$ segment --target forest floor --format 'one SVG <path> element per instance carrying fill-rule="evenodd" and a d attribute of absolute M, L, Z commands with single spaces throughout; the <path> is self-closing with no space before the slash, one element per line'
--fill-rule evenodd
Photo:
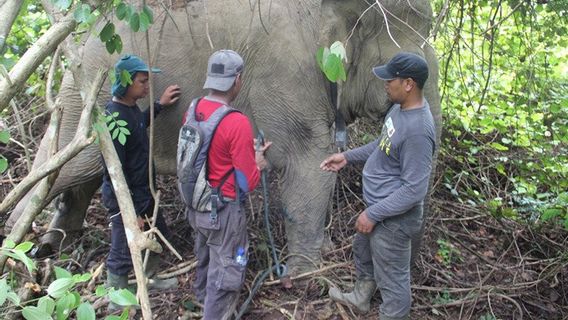
<path fill-rule="evenodd" d="M 552 225 L 538 229 L 526 223 L 492 215 L 484 206 L 459 202 L 446 188 L 439 187 L 437 178 L 420 253 L 415 262 L 412 282 L 413 296 L 412 319 L 472 319 L 479 320 L 502 319 L 568 319 L 568 231 Z M 361 168 L 346 168 L 338 177 L 334 199 L 326 224 L 326 234 L 330 240 L 315 271 L 293 280 L 293 289 L 286 289 L 279 285 L 275 275 L 268 278 L 255 295 L 243 319 L 377 319 L 381 299 L 378 291 L 372 301 L 372 310 L 367 314 L 361 314 L 330 301 L 327 294 L 329 287 L 335 285 L 343 289 L 351 289 L 355 278 L 355 273 L 351 248 L 356 217 L 364 208 L 361 198 Z M 162 192 L 161 209 L 169 224 L 172 234 L 170 241 L 183 258 L 180 262 L 171 252 L 165 253 L 160 274 L 164 276 L 178 272 L 179 288 L 162 291 L 150 291 L 153 313 L 156 319 L 185 319 L 200 318 L 200 305 L 195 302 L 191 287 L 195 276 L 192 231 L 185 219 L 173 177 L 159 177 L 158 185 Z M 62 249 L 70 259 L 62 260 L 58 254 L 37 261 L 40 271 L 54 265 L 66 268 L 74 273 L 91 272 L 103 264 L 108 253 L 110 238 L 107 215 L 97 194 L 90 204 L 85 224 L 71 244 Z M 250 255 L 245 287 L 242 291 L 240 302 L 244 302 L 256 279 L 272 262 L 263 219 L 262 189 L 258 188 L 249 197 L 247 218 L 249 222 Z M 270 219 L 279 258 L 285 262 L 287 253 L 281 207 L 273 180 L 270 190 Z M 38 221 L 27 239 L 35 241 L 46 231 L 50 208 Z M 106 313 L 104 302 L 94 301 L 97 308 L 97 318 L 103 318 Z M 11 187 L 7 182 L 0 189 L 0 195 L 3 199 Z M 9 178 L 14 182 L 27 171 L 23 168 Z M 105 276 L 99 275 L 95 284 L 103 284 Z M 443 158 L 439 166 L 440 177 L 444 169 Z"/>

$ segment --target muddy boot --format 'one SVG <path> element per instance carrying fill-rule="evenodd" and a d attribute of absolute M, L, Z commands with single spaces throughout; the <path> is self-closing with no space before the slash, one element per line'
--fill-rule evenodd
<path fill-rule="evenodd" d="M 117 275 L 107 271 L 107 281 L 106 286 L 107 288 L 114 287 L 115 290 L 123 289 L 128 287 L 128 276 L 126 275 Z M 116 311 L 121 310 L 124 308 L 121 306 L 116 304 L 111 301 L 110 300 L 108 305 L 107 310 L 109 314 L 113 313 Z"/>
<path fill-rule="evenodd" d="M 362 313 L 367 313 L 370 309 L 370 301 L 376 289 L 376 284 L 374 280 L 368 279 L 362 280 L 357 280 L 354 288 L 352 292 L 348 293 L 343 293 L 337 288 L 331 288 L 329 291 L 329 295 L 332 300 L 340 303 L 347 306 L 353 307 Z"/>

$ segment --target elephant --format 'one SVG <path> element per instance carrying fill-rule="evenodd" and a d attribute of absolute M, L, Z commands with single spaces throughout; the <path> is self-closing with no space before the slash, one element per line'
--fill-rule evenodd
<path fill-rule="evenodd" d="M 432 9 L 428 0 L 386 0 L 382 1 L 342 0 L 279 0 L 263 1 L 190 0 L 176 2 L 166 11 L 161 7 L 154 7 L 154 22 L 149 30 L 151 57 L 148 61 L 144 32 L 133 33 L 125 23 L 112 18 L 123 41 L 123 53 L 135 53 L 163 71 L 155 77 L 154 92 L 162 92 L 167 85 L 177 83 L 182 87 L 183 93 L 177 106 L 163 110 L 155 120 L 154 157 L 157 174 L 172 175 L 176 173 L 176 142 L 183 115 L 192 99 L 202 95 L 208 56 L 217 49 L 227 48 L 239 52 L 245 61 L 243 90 L 234 103 L 235 107 L 249 116 L 256 131 L 260 128 L 273 143 L 267 155 L 271 166 L 280 171 L 280 194 L 285 212 L 285 227 L 289 254 L 288 265 L 292 273 L 310 269 L 322 259 L 321 251 L 324 240 L 324 225 L 336 179 L 335 174 L 319 170 L 319 163 L 335 150 L 333 136 L 335 115 L 339 114 L 349 123 L 360 117 L 382 119 L 391 105 L 386 95 L 383 82 L 372 75 L 371 66 L 385 63 L 399 51 L 411 51 L 424 56 L 430 65 L 430 77 L 424 90 L 437 126 L 439 142 L 441 126 L 440 99 L 438 89 L 438 65 L 434 49 L 426 43 L 432 21 Z M 97 146 L 92 145 L 63 166 L 49 196 L 52 200 L 58 195 L 55 214 L 50 228 L 80 231 L 89 201 L 100 185 L 102 173 L 102 159 Z M 347 40 L 346 81 L 342 82 L 338 110 L 332 102 L 333 87 L 320 70 L 315 57 L 318 47 L 329 46 L 334 40 Z M 70 142 L 75 130 L 81 110 L 81 98 L 70 73 L 65 73 L 58 96 L 64 107 L 59 143 L 60 148 Z M 101 67 L 110 69 L 120 55 L 108 53 L 100 39 L 91 35 L 83 44 L 82 66 L 86 79 Z M 29 199 L 29 193 L 13 210 L 7 225 L 14 222 Z M 46 160 L 47 145 L 42 142 L 35 160 L 36 166 Z M 110 98 L 108 81 L 97 97 L 100 106 Z M 62 235 L 51 231 L 44 240 L 57 246 Z M 107 21 L 102 21 L 96 27 L 99 32 Z M 146 101 L 138 105 L 149 105 Z"/>

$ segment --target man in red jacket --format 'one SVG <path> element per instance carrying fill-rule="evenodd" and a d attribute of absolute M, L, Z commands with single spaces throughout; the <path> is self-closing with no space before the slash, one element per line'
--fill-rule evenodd
<path fill-rule="evenodd" d="M 260 179 L 260 172 L 267 164 L 263 153 L 272 143 L 268 142 L 260 149 L 255 152 L 252 126 L 248 118 L 240 112 L 231 112 L 221 120 L 211 140 L 207 164 L 208 180 L 212 187 L 218 187 L 221 183 L 220 192 L 226 203 L 218 212 L 220 228 L 216 230 L 199 225 L 196 221 L 196 215 L 209 215 L 188 208 L 187 213 L 189 222 L 195 231 L 195 241 L 194 250 L 198 261 L 194 289 L 197 299 L 204 304 L 203 320 L 228 319 L 235 309 L 244 280 L 248 251 L 247 223 L 243 204 L 247 193 L 255 189 Z M 207 78 L 203 88 L 209 90 L 208 95 L 198 101 L 195 111 L 196 120 L 205 121 L 221 106 L 230 104 L 238 96 L 243 84 L 242 75 L 244 63 L 240 55 L 231 50 L 219 50 L 209 58 Z M 224 176 L 229 178 L 222 182 Z"/>

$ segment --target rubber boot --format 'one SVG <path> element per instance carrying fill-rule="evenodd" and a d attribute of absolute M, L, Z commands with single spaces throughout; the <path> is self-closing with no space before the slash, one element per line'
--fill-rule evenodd
<path fill-rule="evenodd" d="M 159 279 L 156 274 L 160 264 L 160 258 L 159 254 L 151 252 L 148 259 L 148 264 L 147 262 L 145 273 L 148 278 L 148 289 L 162 289 L 160 290 L 169 289 L 173 289 L 178 287 L 178 281 L 176 277 L 171 278 L 167 279 Z"/>
<path fill-rule="evenodd" d="M 362 313 L 367 313 L 370 309 L 370 301 L 376 289 L 376 284 L 374 280 L 368 279 L 363 280 L 357 280 L 354 288 L 352 292 L 348 293 L 342 293 L 339 289 L 334 287 L 329 290 L 329 295 L 332 300 L 347 306 L 353 307 Z"/>
<path fill-rule="evenodd" d="M 115 290 L 123 289 L 128 287 L 128 276 L 126 275 L 117 275 L 110 272 L 107 272 L 107 281 L 106 286 L 107 288 L 114 287 Z M 116 311 L 121 310 L 124 308 L 121 306 L 116 304 L 111 301 L 110 300 L 107 308 L 108 314 L 113 313 Z"/>

